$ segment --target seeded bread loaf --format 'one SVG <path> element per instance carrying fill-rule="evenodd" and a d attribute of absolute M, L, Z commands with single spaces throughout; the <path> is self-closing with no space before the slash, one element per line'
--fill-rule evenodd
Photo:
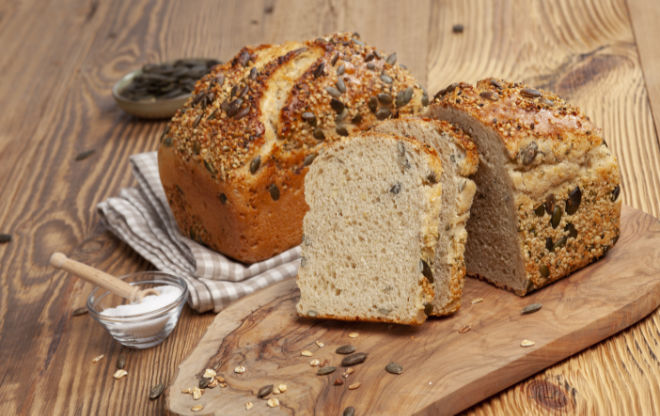
<path fill-rule="evenodd" d="M 418 141 L 386 133 L 367 132 L 344 139 L 325 149 L 312 164 L 305 180 L 305 199 L 310 208 L 304 218 L 303 228 L 302 259 L 297 279 L 301 294 L 297 309 L 301 316 L 347 320 L 380 321 L 420 325 L 426 318 L 429 304 L 434 296 L 429 265 L 434 262 L 442 206 L 441 161 L 434 150 Z"/>
<path fill-rule="evenodd" d="M 303 178 L 320 145 L 369 127 L 377 120 L 420 112 L 429 101 L 426 93 L 406 70 L 396 64 L 396 54 L 385 57 L 373 48 L 365 45 L 356 35 L 338 34 L 311 41 L 243 48 L 231 62 L 216 67 L 196 84 L 193 96 L 174 117 L 162 137 L 158 155 L 160 175 L 172 211 L 181 231 L 186 235 L 232 258 L 248 263 L 262 260 L 300 243 L 303 217 L 306 207 L 303 195 Z"/>
<path fill-rule="evenodd" d="M 478 276 L 496 285 L 523 295 L 559 279 L 603 256 L 618 239 L 621 204 L 619 171 L 615 159 L 602 139 L 599 131 L 580 110 L 550 93 L 533 89 L 517 83 L 488 79 L 479 82 L 474 86 L 466 84 L 453 84 L 438 93 L 428 111 L 428 116 L 450 121 L 468 132 L 475 141 L 480 157 L 479 169 L 474 177 L 477 189 L 467 226 L 468 240 L 465 254 L 468 275 Z"/>
<path fill-rule="evenodd" d="M 435 250 L 435 254 L 428 265 L 433 284 L 435 295 L 430 305 L 430 314 L 437 316 L 453 313 L 459 308 L 465 274 L 464 250 L 467 238 L 466 223 L 469 217 L 472 201 L 477 186 L 468 177 L 476 172 L 478 164 L 478 156 L 476 147 L 470 138 L 459 128 L 446 122 L 411 117 L 386 121 L 376 124 L 372 130 L 378 132 L 387 132 L 417 139 L 436 150 L 442 161 L 443 171 L 440 181 L 442 185 L 442 208 L 438 226 L 438 243 Z"/>

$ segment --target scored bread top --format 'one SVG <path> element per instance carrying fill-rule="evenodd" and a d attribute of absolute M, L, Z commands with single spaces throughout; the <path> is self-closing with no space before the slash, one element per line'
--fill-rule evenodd
<path fill-rule="evenodd" d="M 196 84 L 193 95 L 175 115 L 161 139 L 161 149 L 171 147 L 184 161 L 202 164 L 216 182 L 238 179 L 249 182 L 263 170 L 276 173 L 286 170 L 298 173 L 310 163 L 315 155 L 313 149 L 326 141 L 331 141 L 365 127 L 380 119 L 418 112 L 429 102 L 426 93 L 405 68 L 396 64 L 396 55 L 385 56 L 361 42 L 356 34 L 343 33 L 305 42 L 290 42 L 279 45 L 265 45 L 244 48 L 228 63 L 217 66 Z"/>
<path fill-rule="evenodd" d="M 455 83 L 438 92 L 434 98 L 433 104 L 465 112 L 479 121 L 497 131 L 507 150 L 509 158 L 518 165 L 531 167 L 543 163 L 556 163 L 561 160 L 568 160 L 580 159 L 592 149 L 602 144 L 601 132 L 578 108 L 567 103 L 559 97 L 549 92 L 531 88 L 521 83 L 516 83 L 490 78 L 479 81 L 475 86 L 464 83 Z"/>

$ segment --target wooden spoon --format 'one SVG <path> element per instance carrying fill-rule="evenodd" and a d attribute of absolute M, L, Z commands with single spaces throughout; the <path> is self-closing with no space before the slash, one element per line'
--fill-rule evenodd
<path fill-rule="evenodd" d="M 131 302 L 139 302 L 144 296 L 151 295 L 157 295 L 159 292 L 155 289 L 150 289 L 142 290 L 114 276 L 88 265 L 71 259 L 61 252 L 54 252 L 50 258 L 50 264 L 57 268 L 60 268 L 68 272 L 106 289 L 114 294 L 129 300 Z"/>

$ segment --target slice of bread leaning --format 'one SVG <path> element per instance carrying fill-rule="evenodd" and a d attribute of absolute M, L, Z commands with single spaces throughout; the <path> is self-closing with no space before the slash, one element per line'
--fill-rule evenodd
<path fill-rule="evenodd" d="M 478 189 L 467 226 L 468 238 L 465 255 L 468 275 L 479 277 L 522 296 L 559 279 L 603 256 L 618 240 L 621 207 L 619 171 L 616 160 L 601 137 L 599 129 L 578 109 L 552 93 L 501 80 L 485 79 L 474 86 L 462 83 L 452 85 L 438 93 L 428 111 L 428 116 L 453 122 L 471 135 L 477 145 L 480 159 L 479 168 L 474 178 Z"/>
<path fill-rule="evenodd" d="M 450 314 L 459 309 L 466 269 L 464 258 L 464 253 L 467 236 L 466 226 L 470 213 L 470 209 L 477 185 L 468 177 L 476 172 L 479 160 L 476 147 L 471 138 L 458 127 L 447 122 L 418 118 L 406 118 L 385 121 L 374 126 L 373 131 L 397 134 L 416 139 L 434 148 L 442 160 L 443 172 L 440 178 L 443 187 L 441 212 L 438 227 L 439 239 L 433 260 L 429 264 L 435 295 L 430 308 L 431 315 L 438 316 Z"/>
<path fill-rule="evenodd" d="M 297 309 L 301 316 L 346 320 L 379 321 L 406 324 L 420 324 L 425 321 L 434 295 L 430 265 L 434 263 L 442 206 L 442 163 L 435 150 L 413 139 L 383 132 L 366 132 L 342 139 L 323 150 L 311 165 L 305 179 L 305 199 L 309 207 L 303 222 L 302 260 L 297 279 L 301 294 Z"/>

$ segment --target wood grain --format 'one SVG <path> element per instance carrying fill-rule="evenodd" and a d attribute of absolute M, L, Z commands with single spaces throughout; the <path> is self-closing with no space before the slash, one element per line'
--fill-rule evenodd
<path fill-rule="evenodd" d="M 154 149 L 164 122 L 144 122 L 122 113 L 111 100 L 110 87 L 121 75 L 145 63 L 182 57 L 207 56 L 228 60 L 243 44 L 309 37 L 337 30 L 358 31 L 366 41 L 397 55 L 432 92 L 450 81 L 496 75 L 522 79 L 556 90 L 578 104 L 601 126 L 622 167 L 625 203 L 660 217 L 660 148 L 649 102 L 656 104 L 654 38 L 643 13 L 658 13 L 655 0 L 625 0 L 481 1 L 473 0 L 400 2 L 396 1 L 247 0 L 190 2 L 67 0 L 52 2 L 25 0 L 0 3 L 0 44 L 3 48 L 0 125 L 0 233 L 11 233 L 14 239 L 0 249 L 0 414 L 163 414 L 165 400 L 148 401 L 148 389 L 159 380 L 169 383 L 179 362 L 189 353 L 214 317 L 185 312 L 174 334 L 163 344 L 147 351 L 129 351 L 128 377 L 116 382 L 111 377 L 120 348 L 90 317 L 71 317 L 71 311 L 82 305 L 92 287 L 70 279 L 48 267 L 48 258 L 55 249 L 116 275 L 151 267 L 124 245 L 102 230 L 94 206 L 133 183 L 128 163 L 128 155 Z M 559 410 L 545 402 L 559 389 L 568 392 L 577 409 L 586 413 L 660 414 L 659 367 L 660 315 L 658 311 L 638 325 L 518 385 L 470 410 L 473 414 L 537 414 Z M 75 155 L 90 148 L 96 151 L 86 160 L 75 162 Z M 465 24 L 463 34 L 451 33 L 455 23 Z M 102 352 L 106 358 L 93 365 L 91 359 Z"/>
<path fill-rule="evenodd" d="M 255 404 L 253 414 L 340 414 L 346 406 L 354 406 L 357 414 L 423 414 L 436 415 L 453 414 L 627 327 L 656 309 L 660 303 L 660 221 L 637 210 L 623 208 L 621 236 L 616 246 L 600 261 L 545 289 L 523 298 L 473 279 L 466 281 L 463 306 L 452 318 L 431 320 L 417 328 L 391 325 L 317 321 L 297 318 L 295 308 L 299 295 L 294 279 L 290 279 L 235 303 L 217 316 L 196 348 L 182 364 L 168 394 L 169 409 L 178 414 L 193 415 L 193 405 L 203 405 L 205 412 L 220 415 L 241 413 L 249 400 Z M 341 386 L 334 385 L 334 379 L 342 378 L 341 357 L 333 350 L 342 344 L 352 344 L 370 355 Z M 213 369 L 227 380 L 227 388 L 206 389 L 198 401 L 181 390 L 197 385 L 206 368 Z M 261 386 L 287 384 L 287 392 L 276 396 L 281 404 L 277 412 L 255 396 Z M 329 376 L 317 376 L 307 357 L 300 355 L 303 350 L 313 351 L 314 357 L 340 369 Z M 551 397 L 556 406 L 569 411 L 572 407 L 565 394 L 559 391 Z M 401 364 L 405 370 L 399 377 L 387 374 L 383 369 L 391 360 Z M 542 303 L 542 309 L 534 314 L 521 315 L 521 309 L 532 303 Z M 347 390 L 346 385 L 361 382 L 360 392 Z M 534 347 L 520 348 L 522 339 L 534 340 Z M 533 394 L 538 395 L 545 388 L 532 384 Z M 239 365 L 248 369 L 243 375 L 233 373 Z M 348 338 L 350 332 L 359 332 L 359 338 Z M 484 299 L 482 303 L 470 304 L 476 298 Z M 325 344 L 321 349 L 315 343 L 319 340 Z M 470 330 L 462 334 L 461 329 L 469 326 Z"/>

